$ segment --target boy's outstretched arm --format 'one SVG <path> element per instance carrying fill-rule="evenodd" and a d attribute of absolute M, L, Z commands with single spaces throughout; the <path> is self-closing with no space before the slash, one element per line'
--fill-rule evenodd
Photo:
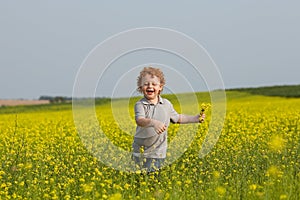
<path fill-rule="evenodd" d="M 166 125 L 164 123 L 157 120 L 156 120 L 142 117 L 138 117 L 136 120 L 137 125 L 143 127 L 154 127 L 155 131 L 159 134 L 163 132 L 167 129 Z"/>
<path fill-rule="evenodd" d="M 198 115 L 193 116 L 182 114 L 179 115 L 179 119 L 177 123 L 183 124 L 192 123 L 200 123 L 204 122 L 205 116 L 204 112 L 202 115 L 198 114 Z"/>

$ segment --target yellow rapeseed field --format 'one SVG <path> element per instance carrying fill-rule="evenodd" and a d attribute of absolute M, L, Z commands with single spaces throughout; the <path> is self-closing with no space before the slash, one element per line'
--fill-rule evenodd
<path fill-rule="evenodd" d="M 234 92 L 227 92 L 227 109 L 224 127 L 217 143 L 208 155 L 203 158 L 199 158 L 199 151 L 209 126 L 210 114 L 208 110 L 206 123 L 197 126 L 171 125 L 169 131 L 169 142 L 175 137 L 181 127 L 187 136 L 197 133 L 186 150 L 176 161 L 162 169 L 158 178 L 156 174 L 146 175 L 142 171 L 130 172 L 117 170 L 104 164 L 87 150 L 77 132 L 77 128 L 74 123 L 71 105 L 50 105 L 43 107 L 25 107 L 13 109 L 0 113 L 0 199 L 296 199 L 300 199 L 300 99 L 294 98 L 266 97 Z M 119 110 L 125 109 L 129 114 L 121 120 L 122 116 L 114 116 L 109 103 L 96 106 L 96 114 L 100 125 L 107 137 L 117 146 L 129 152 L 131 148 L 134 131 L 133 100 L 126 104 L 120 103 Z M 206 93 L 202 99 L 199 93 L 199 103 L 210 103 Z M 176 109 L 190 106 L 175 101 L 174 105 Z"/>

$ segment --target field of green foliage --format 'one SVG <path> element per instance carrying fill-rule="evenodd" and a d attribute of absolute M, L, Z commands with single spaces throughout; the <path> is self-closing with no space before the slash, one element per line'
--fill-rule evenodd
<path fill-rule="evenodd" d="M 209 154 L 203 158 L 199 158 L 199 150 L 209 127 L 210 115 L 208 111 L 206 122 L 198 126 L 196 135 L 184 154 L 171 164 L 163 168 L 156 179 L 156 174 L 146 175 L 140 171 L 134 172 L 119 171 L 103 164 L 86 149 L 81 140 L 74 124 L 71 104 L 61 104 L 7 108 L 0 108 L 0 199 L 295 199 L 300 199 L 300 98 L 291 98 L 262 96 L 236 91 L 228 91 L 225 123 L 219 140 Z M 126 123 L 122 124 L 116 123 L 112 113 L 110 100 L 96 106 L 96 113 L 103 130 L 114 143 L 124 149 L 130 151 L 133 138 L 131 134 L 126 134 L 118 126 L 127 127 Z M 123 109 L 129 110 L 131 121 L 127 122 L 130 131 L 134 127 L 133 104 L 136 99 L 131 99 L 128 104 L 123 104 Z M 171 142 L 177 132 L 179 125 L 174 124 L 169 127 L 169 139 Z M 198 93 L 199 103 L 210 103 L 209 94 L 205 93 Z M 174 95 L 164 95 L 173 102 L 175 109 L 190 105 L 181 105 Z M 184 130 L 189 134 L 190 129 L 186 126 Z"/>

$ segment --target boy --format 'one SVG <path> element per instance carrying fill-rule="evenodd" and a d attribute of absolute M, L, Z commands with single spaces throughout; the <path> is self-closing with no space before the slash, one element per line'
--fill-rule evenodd
<path fill-rule="evenodd" d="M 141 164 L 141 168 L 146 168 L 147 172 L 152 172 L 160 169 L 166 156 L 167 146 L 167 129 L 171 121 L 173 123 L 178 123 L 182 124 L 187 123 L 202 123 L 205 118 L 205 114 L 192 116 L 177 113 L 174 109 L 172 104 L 168 100 L 161 97 L 160 95 L 165 84 L 165 80 L 163 72 L 160 69 L 151 67 L 146 67 L 141 71 L 137 81 L 138 91 L 145 96 L 135 104 L 135 118 L 137 126 L 133 144 L 132 143 L 133 151 L 133 158 L 136 164 Z"/>

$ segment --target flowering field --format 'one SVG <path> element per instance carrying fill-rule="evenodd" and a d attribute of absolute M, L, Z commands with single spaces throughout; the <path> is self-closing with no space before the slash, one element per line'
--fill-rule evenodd
<path fill-rule="evenodd" d="M 192 142 L 181 157 L 171 164 L 163 168 L 159 174 L 144 175 L 141 171 L 133 172 L 119 171 L 105 165 L 87 151 L 76 131 L 73 119 L 71 105 L 49 105 L 42 107 L 34 106 L 3 110 L 0 109 L 0 199 L 169 199 L 300 199 L 300 99 L 294 98 L 266 97 L 231 91 L 227 93 L 227 110 L 225 124 L 218 142 L 207 156 L 199 159 L 199 151 L 210 121 L 210 112 L 207 112 L 207 120 L 197 128 L 197 133 Z M 132 139 L 132 134 L 125 134 L 126 125 L 130 131 L 134 125 L 133 114 L 133 107 L 134 99 L 127 104 L 123 104 L 123 109 L 129 109 L 131 119 L 123 124 L 117 124 L 108 104 L 97 105 L 96 110 L 99 121 L 103 130 L 114 143 L 126 150 L 130 151 Z M 169 132 L 170 141 L 174 138 L 180 125 L 171 125 Z M 209 103 L 208 94 L 199 94 L 200 101 Z M 183 106 L 190 106 L 178 104 L 174 99 L 174 106 L 178 109 Z M 186 126 L 185 130 L 187 134 L 193 130 Z"/>

